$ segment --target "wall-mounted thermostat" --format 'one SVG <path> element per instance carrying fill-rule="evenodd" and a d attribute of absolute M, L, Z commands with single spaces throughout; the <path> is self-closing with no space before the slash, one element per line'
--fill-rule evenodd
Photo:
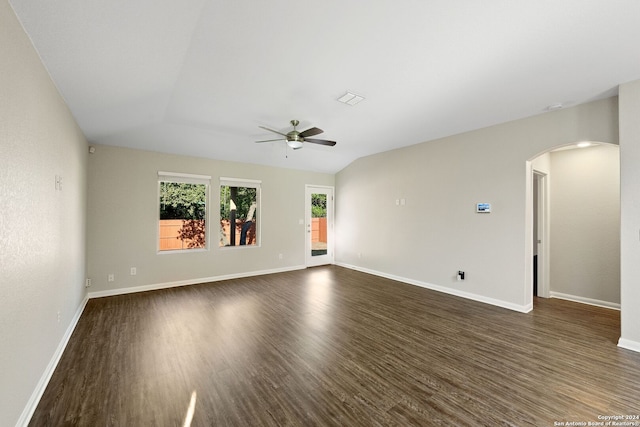
<path fill-rule="evenodd" d="M 479 213 L 490 213 L 491 211 L 491 204 L 489 203 L 477 203 L 476 208 L 476 212 Z"/>

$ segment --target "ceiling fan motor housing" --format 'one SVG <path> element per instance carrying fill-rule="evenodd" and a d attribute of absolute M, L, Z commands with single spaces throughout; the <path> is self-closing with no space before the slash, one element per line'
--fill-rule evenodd
<path fill-rule="evenodd" d="M 299 136 L 300 132 L 299 132 L 295 130 L 288 133 L 287 134 L 287 140 L 290 141 L 298 141 L 303 142 L 304 140 L 304 138 Z"/>
<path fill-rule="evenodd" d="M 299 121 L 295 119 L 294 119 L 290 121 L 290 122 L 294 128 L 293 130 L 287 133 L 287 141 L 288 143 L 293 142 L 295 146 L 296 145 L 301 145 L 302 142 L 304 142 L 304 138 L 299 136 L 300 132 L 296 131 L 296 127 L 299 123 Z M 289 144 L 289 145 L 293 147 L 293 145 Z M 296 144 L 296 143 L 300 143 L 301 144 Z"/>

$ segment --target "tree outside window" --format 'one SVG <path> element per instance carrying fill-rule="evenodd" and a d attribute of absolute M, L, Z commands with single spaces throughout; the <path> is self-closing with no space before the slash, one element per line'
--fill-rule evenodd
<path fill-rule="evenodd" d="M 257 229 L 259 194 L 259 187 L 257 183 L 250 186 L 240 181 L 238 183 L 230 182 L 221 182 L 220 191 L 220 239 L 219 244 L 221 247 L 230 246 L 255 246 L 259 245 Z"/>

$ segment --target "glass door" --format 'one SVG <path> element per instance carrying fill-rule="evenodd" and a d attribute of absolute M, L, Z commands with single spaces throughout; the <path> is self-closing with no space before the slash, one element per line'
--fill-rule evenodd
<path fill-rule="evenodd" d="M 314 266 L 334 263 L 333 262 L 333 187 L 312 186 L 308 185 L 306 187 L 306 243 L 305 247 L 306 251 L 306 266 Z"/>

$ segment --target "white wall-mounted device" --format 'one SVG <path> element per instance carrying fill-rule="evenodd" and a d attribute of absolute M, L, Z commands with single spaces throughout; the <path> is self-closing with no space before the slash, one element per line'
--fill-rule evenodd
<path fill-rule="evenodd" d="M 491 204 L 489 203 L 477 203 L 476 206 L 476 212 L 479 213 L 491 213 Z"/>

